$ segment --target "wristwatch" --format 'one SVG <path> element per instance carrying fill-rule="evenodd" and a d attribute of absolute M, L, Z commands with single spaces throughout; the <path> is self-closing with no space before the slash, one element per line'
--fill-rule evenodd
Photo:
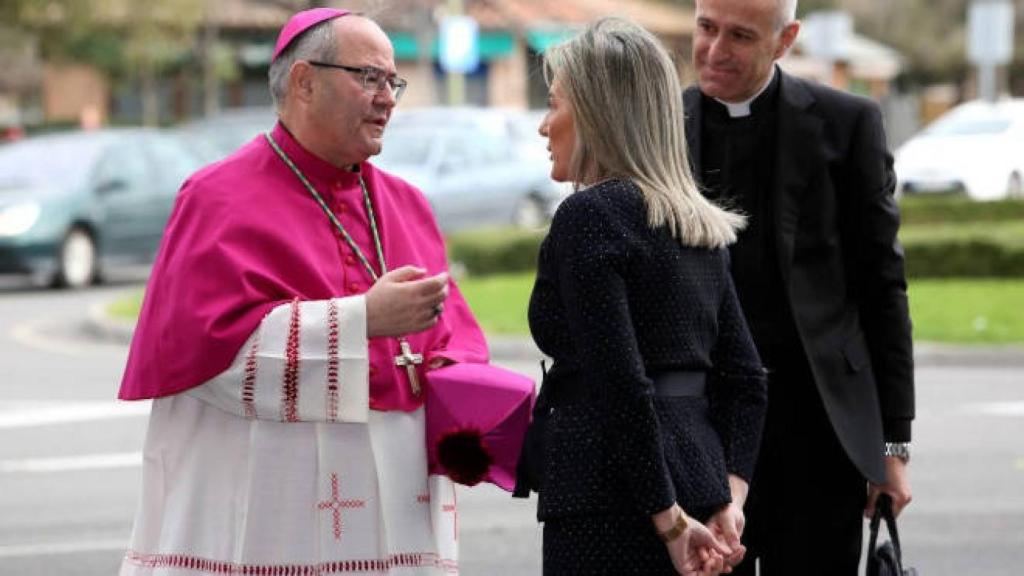
<path fill-rule="evenodd" d="M 681 536 L 686 529 L 688 525 L 686 514 L 680 508 L 679 514 L 673 526 L 669 529 L 663 532 L 657 533 L 663 542 L 668 543 Z"/>
<path fill-rule="evenodd" d="M 910 442 L 886 442 L 884 445 L 884 456 L 889 457 L 894 457 L 898 458 L 904 462 L 904 464 L 908 463 L 910 459 Z"/>

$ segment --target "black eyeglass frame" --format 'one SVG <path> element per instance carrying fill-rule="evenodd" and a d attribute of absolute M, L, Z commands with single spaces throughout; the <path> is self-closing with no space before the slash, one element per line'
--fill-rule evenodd
<path fill-rule="evenodd" d="M 362 78 L 363 89 L 369 91 L 372 86 L 375 93 L 380 93 L 385 86 L 389 89 L 396 102 L 400 100 L 401 97 L 408 85 L 406 80 L 395 75 L 389 75 L 382 69 L 372 66 L 356 67 L 333 63 L 309 60 L 308 63 L 313 66 L 317 67 L 337 69 L 353 73 L 361 74 Z M 371 73 L 377 73 L 382 75 L 383 79 L 374 86 L 369 85 L 368 80 Z"/>

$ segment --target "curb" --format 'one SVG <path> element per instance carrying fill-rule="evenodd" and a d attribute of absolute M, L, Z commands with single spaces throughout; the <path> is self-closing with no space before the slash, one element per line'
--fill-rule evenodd
<path fill-rule="evenodd" d="M 944 366 L 997 367 L 1024 366 L 1024 345 L 966 346 L 927 342 L 914 342 L 914 366 L 940 367 Z M 82 331 L 88 336 L 97 339 L 126 345 L 130 343 L 135 327 L 135 322 L 110 318 L 106 310 L 111 301 L 96 303 L 90 309 Z M 545 358 L 529 336 L 497 335 L 487 337 L 493 359 L 520 361 L 538 361 Z"/>
<path fill-rule="evenodd" d="M 83 323 L 82 331 L 87 337 L 112 343 L 126 345 L 130 344 L 135 328 L 135 321 L 111 318 L 107 312 L 107 308 L 113 300 L 96 303 L 90 308 L 88 314 Z M 492 357 L 497 359 L 519 361 L 538 361 L 544 357 L 529 337 L 499 335 L 487 337 Z"/>
<path fill-rule="evenodd" d="M 1024 346 L 1018 345 L 998 345 L 968 346 L 929 342 L 914 342 L 914 358 L 916 366 L 939 367 L 947 366 L 986 367 L 1000 368 L 1007 367 L 1024 367 Z"/>
<path fill-rule="evenodd" d="M 122 320 L 110 317 L 106 310 L 114 300 L 107 300 L 95 304 L 89 308 L 87 316 L 83 323 L 83 331 L 86 335 L 99 340 L 126 345 L 130 344 L 134 331 L 136 322 L 129 320 Z"/>

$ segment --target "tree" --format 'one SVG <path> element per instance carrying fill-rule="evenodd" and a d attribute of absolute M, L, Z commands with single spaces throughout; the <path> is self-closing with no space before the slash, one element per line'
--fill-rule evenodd
<path fill-rule="evenodd" d="M 49 62 L 78 62 L 93 65 L 115 82 L 136 79 L 140 82 L 143 104 L 143 122 L 151 126 L 159 122 L 156 77 L 169 66 L 189 57 L 202 16 L 204 0 L 162 0 L 158 2 L 138 2 L 131 0 L 1 0 L 0 5 L 0 21 L 13 23 L 16 28 L 36 37 L 43 60 Z"/>

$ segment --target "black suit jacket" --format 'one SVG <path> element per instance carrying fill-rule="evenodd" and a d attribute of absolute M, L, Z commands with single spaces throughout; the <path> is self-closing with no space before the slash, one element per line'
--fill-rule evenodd
<path fill-rule="evenodd" d="M 865 477 L 876 484 L 885 481 L 883 441 L 909 441 L 914 411 L 914 392 L 911 332 L 902 249 L 897 240 L 899 213 L 893 194 L 895 180 L 879 108 L 869 100 L 792 77 L 779 70 L 780 82 L 776 113 L 777 137 L 775 149 L 763 151 L 776 157 L 773 184 L 774 224 L 779 269 L 802 345 L 831 422 L 848 455 Z M 701 94 L 695 86 L 684 92 L 687 137 L 694 174 L 701 175 Z M 734 277 L 745 272 L 733 269 Z"/>

